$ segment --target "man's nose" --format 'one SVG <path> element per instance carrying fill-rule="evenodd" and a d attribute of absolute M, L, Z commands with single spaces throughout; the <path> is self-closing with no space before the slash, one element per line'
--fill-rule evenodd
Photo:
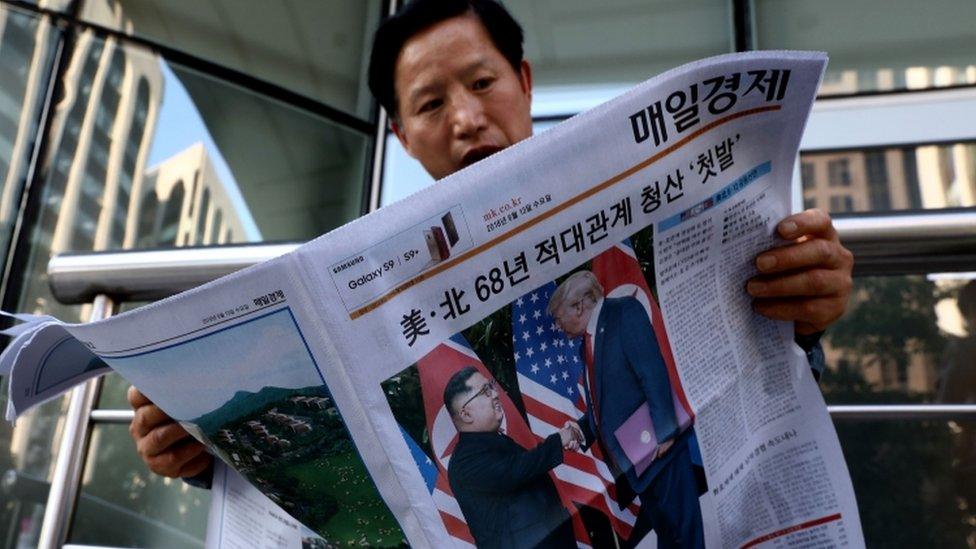
<path fill-rule="evenodd" d="M 470 93 L 460 93 L 455 97 L 452 115 L 452 123 L 455 136 L 460 139 L 465 139 L 473 137 L 486 128 L 487 124 L 487 120 L 483 104 L 479 98 Z"/>

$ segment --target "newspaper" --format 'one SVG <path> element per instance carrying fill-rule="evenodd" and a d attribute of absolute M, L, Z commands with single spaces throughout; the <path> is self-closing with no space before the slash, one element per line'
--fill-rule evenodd
<path fill-rule="evenodd" d="M 11 415 L 110 367 L 130 381 L 272 501 L 330 543 L 415 546 L 634 545 L 663 534 L 700 536 L 709 547 L 864 546 L 852 485 L 835 432 L 804 355 L 793 341 L 792 326 L 755 315 L 744 289 L 757 253 L 776 245 L 775 223 L 789 214 L 791 177 L 800 138 L 827 58 L 821 53 L 757 52 L 714 57 L 669 71 L 607 103 L 469 167 L 398 203 L 354 221 L 285 255 L 172 298 L 99 322 L 72 326 L 41 318 L 6 350 L 0 365 L 12 364 Z"/>
<path fill-rule="evenodd" d="M 207 549 L 251 549 L 255 547 L 282 549 L 327 549 L 333 545 L 296 520 L 267 496 L 250 484 L 234 470 L 219 461 L 214 470 L 211 504 L 207 532 Z M 368 545 L 369 540 L 361 538 L 359 544 Z"/>

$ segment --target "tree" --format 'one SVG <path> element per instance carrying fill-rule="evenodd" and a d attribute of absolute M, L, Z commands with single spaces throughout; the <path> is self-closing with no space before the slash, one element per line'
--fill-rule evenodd
<path fill-rule="evenodd" d="M 938 328 L 934 305 L 943 297 L 933 283 L 920 276 L 904 277 L 872 277 L 859 280 L 849 312 L 831 328 L 825 339 L 834 347 L 847 350 L 859 358 L 862 368 L 879 364 L 883 368 L 890 364 L 897 372 L 899 381 L 906 380 L 908 367 L 912 355 L 921 353 L 933 358 L 940 356 L 946 341 Z"/>

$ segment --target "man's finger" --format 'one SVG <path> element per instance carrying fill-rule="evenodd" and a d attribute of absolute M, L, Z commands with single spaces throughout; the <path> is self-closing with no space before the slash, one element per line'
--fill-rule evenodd
<path fill-rule="evenodd" d="M 817 209 L 811 209 L 784 218 L 777 226 L 777 232 L 782 238 L 789 239 L 795 239 L 807 235 L 813 235 L 825 238 L 831 239 L 835 238 L 837 234 L 832 224 L 830 217 L 824 211 Z"/>
<path fill-rule="evenodd" d="M 130 386 L 127 392 L 127 399 L 131 407 L 135 409 L 148 404 L 154 404 L 149 399 L 134 386 Z"/>
<path fill-rule="evenodd" d="M 750 295 L 757 298 L 809 297 L 839 295 L 848 292 L 851 288 L 851 279 L 842 272 L 828 269 L 809 269 L 799 272 L 777 276 L 756 277 L 750 280 L 747 285 L 747 290 Z"/>
<path fill-rule="evenodd" d="M 803 333 L 809 333 L 822 330 L 843 314 L 846 304 L 846 297 L 822 297 L 820 298 L 800 298 L 758 299 L 753 302 L 753 307 L 756 312 L 771 319 L 797 322 L 797 331 Z M 804 329 L 799 329 L 802 322 Z"/>
<path fill-rule="evenodd" d="M 177 423 L 171 423 L 156 428 L 151 431 L 144 437 L 138 443 L 140 453 L 148 457 L 158 455 L 168 450 L 179 442 L 190 437 L 189 433 Z"/>
<path fill-rule="evenodd" d="M 178 473 L 178 476 L 183 477 L 194 477 L 200 474 L 209 467 L 210 467 L 213 462 L 213 456 L 206 452 L 202 452 L 202 453 L 193 458 L 185 464 L 183 466 Z"/>
<path fill-rule="evenodd" d="M 136 409 L 130 428 L 133 435 L 140 438 L 145 436 L 155 428 L 168 422 L 173 422 L 174 420 L 159 408 L 154 405 L 145 405 Z"/>
<path fill-rule="evenodd" d="M 761 274 L 773 274 L 811 267 L 829 268 L 834 269 L 843 267 L 854 261 L 850 252 L 837 241 L 820 238 L 815 238 L 798 243 L 769 250 L 757 256 L 755 264 Z"/>
<path fill-rule="evenodd" d="M 174 478 L 180 476 L 180 472 L 185 465 L 205 451 L 205 447 L 194 439 L 192 442 L 188 442 L 174 446 L 168 451 L 144 459 L 152 472 Z"/>

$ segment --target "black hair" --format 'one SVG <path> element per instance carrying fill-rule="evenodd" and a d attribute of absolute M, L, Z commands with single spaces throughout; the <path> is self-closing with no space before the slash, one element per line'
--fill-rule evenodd
<path fill-rule="evenodd" d="M 473 366 L 467 366 L 452 375 L 447 384 L 444 391 L 444 403 L 452 418 L 455 414 L 452 405 L 453 400 L 459 395 L 467 393 L 471 388 L 466 385 L 468 381 L 478 370 Z"/>
<path fill-rule="evenodd" d="M 397 116 L 397 100 L 394 82 L 397 59 L 405 43 L 415 35 L 440 22 L 470 13 L 478 18 L 488 33 L 494 45 L 510 64 L 518 75 L 524 55 L 523 46 L 523 29 L 497 0 L 413 0 L 400 8 L 398 12 L 381 23 L 374 36 L 368 75 L 368 85 L 375 98 L 393 118 Z"/>

